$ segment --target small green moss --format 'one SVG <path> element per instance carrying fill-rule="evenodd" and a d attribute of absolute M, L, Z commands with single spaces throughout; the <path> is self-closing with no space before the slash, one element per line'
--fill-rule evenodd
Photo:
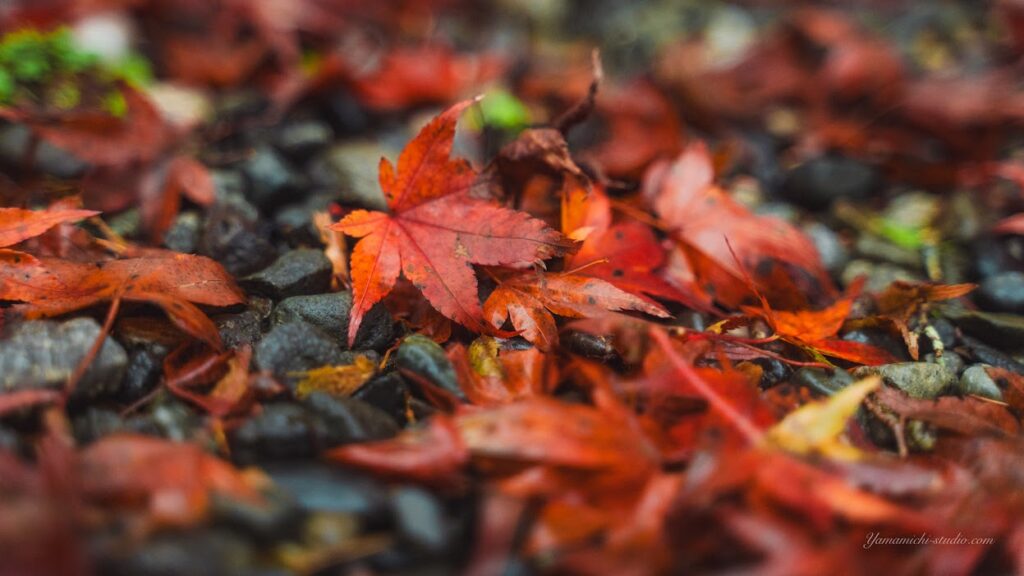
<path fill-rule="evenodd" d="M 110 115 L 121 118 L 127 114 L 127 102 L 122 92 L 118 90 L 113 90 L 104 97 L 103 102 L 103 107 Z"/>

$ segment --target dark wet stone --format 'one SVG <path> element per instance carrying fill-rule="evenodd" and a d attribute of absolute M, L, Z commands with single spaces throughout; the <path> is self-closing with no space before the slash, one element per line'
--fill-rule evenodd
<path fill-rule="evenodd" d="M 889 384 L 916 398 L 933 399 L 954 387 L 957 381 L 956 374 L 943 365 L 920 362 L 906 362 L 879 366 L 865 366 L 857 368 L 852 372 L 857 379 L 872 375 L 879 375 Z"/>
<path fill-rule="evenodd" d="M 1000 349 L 1018 349 L 1024 346 L 1024 316 L 1004 313 L 992 313 L 964 310 L 951 310 L 946 313 L 947 317 L 964 332 Z"/>
<path fill-rule="evenodd" d="M 854 247 L 858 256 L 881 262 L 887 262 L 909 270 L 917 270 L 921 268 L 921 257 L 918 250 L 901 247 L 873 234 L 866 232 L 858 236 Z"/>
<path fill-rule="evenodd" d="M 803 227 L 806 234 L 811 240 L 817 250 L 823 265 L 831 273 L 838 275 L 849 261 L 849 252 L 838 235 L 829 227 L 819 222 L 814 222 Z"/>
<path fill-rule="evenodd" d="M 246 201 L 244 197 L 246 186 L 246 181 L 244 176 L 240 171 L 231 169 L 214 169 L 209 172 L 214 184 L 216 196 L 219 203 L 226 204 L 234 204 L 239 203 L 249 208 L 244 212 L 252 219 L 258 218 L 258 210 Z"/>
<path fill-rule="evenodd" d="M 230 348 L 254 344 L 261 338 L 261 321 L 259 315 L 253 310 L 249 309 L 238 313 L 216 315 L 212 319 L 217 327 L 223 343 L 225 347 Z"/>
<path fill-rule="evenodd" d="M 216 525 L 228 528 L 235 532 L 244 534 L 261 544 L 269 544 L 288 538 L 299 531 L 305 514 L 295 499 L 276 487 L 264 491 L 262 501 L 258 503 L 252 503 L 227 496 L 216 494 L 211 498 L 211 515 Z"/>
<path fill-rule="evenodd" d="M 29 321 L 16 325 L 5 340 L 0 341 L 0 393 L 28 389 L 46 389 L 61 390 L 93 345 L 101 330 L 100 324 L 90 318 L 78 318 L 61 323 L 45 320 Z M 79 381 L 75 393 L 75 398 L 90 399 L 117 392 L 126 369 L 128 357 L 123 347 L 112 338 L 107 338 L 98 354 Z"/>
<path fill-rule="evenodd" d="M 405 421 L 406 400 L 409 390 L 405 380 L 395 371 L 372 378 L 354 393 L 353 397 L 364 401 L 386 412 L 397 422 L 401 423 Z"/>
<path fill-rule="evenodd" d="M 896 281 L 903 281 L 914 282 L 924 280 L 919 275 L 893 264 L 873 262 L 863 259 L 856 259 L 849 262 L 843 269 L 840 275 L 841 281 L 846 285 L 850 285 L 857 277 L 866 276 L 865 291 L 875 293 L 883 291 L 892 283 Z"/>
<path fill-rule="evenodd" d="M 241 280 L 240 284 L 246 291 L 278 300 L 292 296 L 322 293 L 329 289 L 332 266 L 322 250 L 308 249 L 298 249 L 285 253 L 269 266 Z"/>
<path fill-rule="evenodd" d="M 1021 256 L 1021 249 L 1022 239 L 1013 237 L 999 238 L 991 236 L 982 236 L 972 240 L 969 245 L 973 272 L 977 278 L 983 279 L 1006 272 L 1017 271 L 1024 271 L 1024 263 Z"/>
<path fill-rule="evenodd" d="M 968 358 L 976 362 L 1008 370 L 1020 374 L 1024 374 L 1024 365 L 1012 357 L 972 337 L 967 336 L 963 337 L 964 345 L 961 349 L 966 351 Z"/>
<path fill-rule="evenodd" d="M 862 328 L 864 329 L 853 330 L 843 335 L 842 339 L 848 341 L 871 345 L 890 353 L 896 358 L 904 360 L 910 360 L 905 344 L 901 339 L 894 336 L 887 331 L 871 328 Z"/>
<path fill-rule="evenodd" d="M 242 209 L 228 204 L 217 204 L 208 211 L 198 246 L 200 254 L 207 256 L 221 263 L 228 272 L 235 276 L 245 275 L 265 267 L 272 263 L 277 255 L 277 250 L 269 241 L 269 235 L 259 230 L 258 224 Z"/>
<path fill-rule="evenodd" d="M 333 138 L 333 132 L 327 124 L 314 120 L 302 120 L 287 123 L 280 127 L 274 137 L 274 144 L 279 151 L 289 158 L 297 162 L 303 162 L 313 153 L 329 144 Z"/>
<path fill-rule="evenodd" d="M 112 433 L 125 430 L 125 422 L 116 411 L 100 408 L 89 408 L 74 417 L 71 422 L 73 435 L 78 445 L 86 445 Z"/>
<path fill-rule="evenodd" d="M 398 426 L 390 415 L 368 403 L 356 398 L 335 396 L 322 392 L 314 392 L 304 399 L 305 406 L 313 413 L 317 415 L 324 424 L 321 434 L 325 444 L 332 446 L 340 444 L 384 439 L 392 437 L 398 432 Z"/>
<path fill-rule="evenodd" d="M 313 195 L 301 204 L 291 204 L 274 213 L 274 225 L 280 236 L 284 238 L 292 247 L 311 246 L 317 246 L 321 244 L 320 234 L 314 223 L 314 214 L 318 212 L 326 212 L 333 201 L 333 195 L 320 193 Z"/>
<path fill-rule="evenodd" d="M 847 386 L 855 380 L 847 371 L 838 368 L 831 370 L 818 368 L 802 367 L 794 372 L 791 378 L 792 383 L 803 386 L 822 394 L 831 395 Z"/>
<path fill-rule="evenodd" d="M 974 395 L 1001 401 L 1002 399 L 1002 391 L 998 385 L 985 370 L 986 366 L 979 364 L 968 367 L 961 376 L 958 382 L 958 392 L 965 395 Z"/>
<path fill-rule="evenodd" d="M 1024 312 L 1024 272 L 1004 272 L 987 277 L 983 280 L 974 295 L 974 299 L 981 308 L 987 311 L 998 312 L 1020 313 Z"/>
<path fill-rule="evenodd" d="M 366 518 L 371 517 L 381 517 L 387 505 L 387 495 L 379 483 L 368 478 L 326 463 L 311 461 L 307 462 L 272 463 L 263 468 L 277 487 L 291 495 L 299 505 L 308 510 L 351 514 Z"/>
<path fill-rule="evenodd" d="M 811 209 L 825 209 L 835 200 L 840 198 L 861 199 L 868 197 L 878 189 L 881 183 L 880 173 L 873 167 L 854 159 L 834 154 L 827 154 L 804 162 L 787 172 L 783 180 L 780 192 L 784 198 L 801 206 Z"/>
<path fill-rule="evenodd" d="M 328 365 L 350 364 L 351 356 L 344 353 L 334 340 L 311 324 L 298 320 L 277 326 L 265 335 L 255 348 L 254 362 L 257 369 L 269 371 L 283 383 L 287 383 L 293 386 L 301 377 L 292 374 Z"/>
<path fill-rule="evenodd" d="M 585 358 L 605 363 L 613 363 L 620 357 L 614 347 L 610 338 L 605 336 L 597 335 L 586 332 L 572 330 L 566 332 L 559 340 L 561 347 L 570 352 Z"/>
<path fill-rule="evenodd" d="M 98 573 L 114 576 L 247 576 L 257 573 L 255 550 L 243 537 L 221 528 L 207 528 L 199 527 L 183 531 L 167 531 L 158 533 L 136 547 L 112 546 L 108 554 L 102 554 Z"/>
<path fill-rule="evenodd" d="M 336 199 L 343 205 L 378 210 L 386 210 L 386 204 L 378 182 L 378 169 L 379 161 L 382 156 L 393 157 L 389 150 L 384 149 L 376 142 L 346 142 L 331 147 L 313 161 L 309 168 L 313 182 L 322 188 L 337 191 Z"/>
<path fill-rule="evenodd" d="M 194 439 L 198 433 L 205 435 L 203 417 L 189 406 L 178 400 L 171 398 L 167 392 L 162 392 L 163 398 L 156 401 L 147 413 L 133 415 L 125 419 L 125 427 L 130 431 L 147 435 L 160 437 L 176 441 L 186 441 Z"/>
<path fill-rule="evenodd" d="M 136 348 L 129 353 L 129 358 L 118 399 L 123 402 L 133 402 L 142 398 L 151 392 L 157 386 L 163 371 L 162 362 L 168 351 L 159 347 L 150 348 Z"/>
<path fill-rule="evenodd" d="M 200 239 L 202 222 L 200 216 L 195 212 L 183 212 L 176 217 L 171 227 L 165 234 L 163 240 L 163 245 L 170 250 L 183 253 L 193 253 L 197 252 Z"/>
<path fill-rule="evenodd" d="M 304 321 L 315 326 L 327 334 L 333 336 L 342 348 L 347 348 L 347 337 L 352 301 L 351 292 L 341 292 L 289 297 L 280 302 L 273 312 L 272 323 L 277 325 L 297 320 Z M 370 349 L 381 350 L 389 346 L 393 338 L 392 320 L 388 310 L 381 305 L 372 307 L 364 317 L 356 336 L 355 345 L 356 349 Z"/>
<path fill-rule="evenodd" d="M 246 198 L 256 206 L 264 210 L 272 207 L 281 202 L 285 196 L 293 187 L 293 181 L 294 177 L 290 166 L 278 153 L 268 147 L 259 147 L 240 166 L 241 172 L 245 177 L 248 184 Z"/>
<path fill-rule="evenodd" d="M 454 369 L 441 346 L 429 338 L 419 334 L 414 334 L 405 338 L 396 353 L 396 366 L 411 380 L 421 379 L 461 398 L 465 397 L 458 383 Z"/>
<path fill-rule="evenodd" d="M 316 453 L 314 431 L 308 412 L 300 405 L 288 403 L 265 403 L 258 414 L 247 419 L 242 425 L 228 433 L 233 460 L 247 465 L 260 460 L 273 460 L 310 457 Z"/>
<path fill-rule="evenodd" d="M 417 487 L 403 487 L 392 490 L 391 503 L 399 538 L 405 543 L 425 552 L 437 554 L 445 551 L 451 542 L 449 524 L 446 520 L 442 503 L 428 491 Z"/>
<path fill-rule="evenodd" d="M 370 126 L 371 119 L 355 96 L 347 91 L 333 91 L 326 98 L 326 109 L 323 113 L 331 123 L 338 135 L 352 135 L 365 132 Z"/>
<path fill-rule="evenodd" d="M 966 364 L 961 356 L 955 352 L 947 350 L 941 356 L 937 356 L 933 353 L 926 354 L 920 357 L 925 362 L 930 363 L 939 364 L 945 367 L 958 376 L 966 368 Z"/>
<path fill-rule="evenodd" d="M 39 140 L 33 162 L 33 170 L 63 179 L 70 179 L 79 177 L 88 169 L 89 165 L 68 152 L 54 146 L 43 140 Z M 6 124 L 0 127 L 0 165 L 6 166 L 10 168 L 17 168 L 23 165 L 26 150 L 30 143 L 31 130 L 24 124 Z"/>
<path fill-rule="evenodd" d="M 302 404 L 277 402 L 264 404 L 263 410 L 227 434 L 235 461 L 246 464 L 268 460 L 286 460 L 311 457 L 326 449 L 343 444 L 388 438 L 397 433 L 398 427 L 387 414 L 361 401 L 350 398 L 338 398 L 320 392 L 311 394 Z"/>
<path fill-rule="evenodd" d="M 20 453 L 23 447 L 19 434 L 8 428 L 0 426 L 0 450 L 12 453 Z"/>
<path fill-rule="evenodd" d="M 760 385 L 763 388 L 769 388 L 785 380 L 789 375 L 791 371 L 784 363 L 776 359 L 770 358 L 760 358 L 752 361 L 752 363 L 758 366 L 762 369 L 762 375 Z"/>

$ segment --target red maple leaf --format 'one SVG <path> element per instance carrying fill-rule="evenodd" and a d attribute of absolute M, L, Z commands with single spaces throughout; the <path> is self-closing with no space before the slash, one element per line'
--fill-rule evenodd
<path fill-rule="evenodd" d="M 575 246 L 572 242 L 529 215 L 469 196 L 468 192 L 477 175 L 466 159 L 449 159 L 458 115 L 474 101 L 465 101 L 451 107 L 431 121 L 400 154 L 396 170 L 387 159 L 381 159 L 379 179 L 391 213 L 361 210 L 353 211 L 333 228 L 361 239 L 352 251 L 351 262 L 354 299 L 348 342 L 353 343 L 364 314 L 393 289 L 400 272 L 416 286 L 439 312 L 457 322 L 477 331 L 483 331 L 482 312 L 477 293 L 477 280 L 471 264 L 499 266 L 526 266 L 569 251 Z"/>

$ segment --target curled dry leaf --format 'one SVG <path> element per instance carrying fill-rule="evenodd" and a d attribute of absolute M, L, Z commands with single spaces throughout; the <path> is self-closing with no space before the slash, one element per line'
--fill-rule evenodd
<path fill-rule="evenodd" d="M 494 290 L 484 305 L 484 317 L 496 328 L 500 328 L 509 317 L 514 328 L 544 352 L 550 350 L 558 343 L 558 331 L 552 314 L 573 318 L 592 316 L 604 311 L 639 311 L 663 318 L 670 316 L 661 306 L 624 291 L 601 279 L 566 273 L 521 272 L 501 278 L 499 286 Z"/>
<path fill-rule="evenodd" d="M 124 301 L 148 302 L 161 307 L 179 328 L 216 348 L 222 347 L 219 332 L 213 323 L 195 304 L 214 306 L 228 306 L 245 302 L 244 295 L 220 264 L 201 256 L 167 253 L 167 257 L 132 258 L 91 264 L 74 262 L 52 258 L 41 258 L 33 262 L 0 261 L 0 300 L 22 302 L 14 309 L 31 318 L 56 316 L 111 300 L 120 292 Z"/>

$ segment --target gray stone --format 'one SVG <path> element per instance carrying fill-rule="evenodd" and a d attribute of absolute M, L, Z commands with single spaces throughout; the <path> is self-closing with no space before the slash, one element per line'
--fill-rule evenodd
<path fill-rule="evenodd" d="M 304 120 L 285 123 L 275 134 L 274 143 L 278 150 L 288 157 L 297 161 L 301 161 L 317 150 L 328 145 L 333 137 L 333 132 L 327 124 L 313 120 Z"/>
<path fill-rule="evenodd" d="M 309 462 L 280 463 L 267 465 L 264 469 L 276 486 L 292 495 L 300 505 L 309 510 L 350 514 L 365 517 L 381 516 L 387 502 L 386 494 L 380 484 L 371 480 L 335 466 L 313 461 Z"/>
<path fill-rule="evenodd" d="M 220 262 L 228 272 L 235 276 L 245 275 L 265 267 L 274 261 L 277 256 L 277 249 L 268 241 L 269 234 L 262 231 L 254 214 L 255 210 L 247 203 L 242 200 L 236 203 L 225 202 L 216 204 L 208 211 L 201 234 L 198 247 L 199 253 Z"/>
<path fill-rule="evenodd" d="M 924 362 L 943 365 L 955 374 L 959 375 L 966 368 L 966 364 L 960 355 L 950 350 L 945 350 L 942 356 L 937 356 L 933 353 L 929 353 L 923 356 Z"/>
<path fill-rule="evenodd" d="M 859 256 L 879 261 L 891 263 L 903 268 L 918 270 L 921 265 L 921 258 L 918 251 L 896 245 L 871 233 L 862 233 L 858 237 L 855 245 L 855 249 Z"/>
<path fill-rule="evenodd" d="M 1004 272 L 984 279 L 974 295 L 975 299 L 979 306 L 985 310 L 995 312 L 1024 313 L 1024 273 L 1018 272 Z"/>
<path fill-rule="evenodd" d="M 183 212 L 176 217 L 171 227 L 164 236 L 163 241 L 164 246 L 173 251 L 184 253 L 195 253 L 198 248 L 201 233 L 200 231 L 202 223 L 199 215 L 195 212 Z"/>
<path fill-rule="evenodd" d="M 293 321 L 276 327 L 266 334 L 255 348 L 254 361 L 258 370 L 267 370 L 281 381 L 293 385 L 301 378 L 296 374 L 327 365 L 339 365 L 351 363 L 352 355 L 344 353 L 334 340 L 311 324 L 299 321 Z"/>
<path fill-rule="evenodd" d="M 391 501 L 396 519 L 399 537 L 406 543 L 423 550 L 435 553 L 444 552 L 450 541 L 449 530 L 441 503 L 437 498 L 422 488 L 412 487 L 401 487 L 393 491 Z"/>
<path fill-rule="evenodd" d="M 1024 316 L 1004 313 L 989 313 L 959 309 L 953 309 L 946 312 L 946 316 L 963 331 L 1001 349 L 1024 347 Z"/>
<path fill-rule="evenodd" d="M 915 398 L 933 399 L 939 396 L 957 384 L 956 374 L 943 365 L 920 362 L 906 362 L 879 366 L 863 366 L 854 370 L 853 375 L 858 378 L 862 378 L 872 375 L 879 375 L 889 384 L 900 389 Z"/>
<path fill-rule="evenodd" d="M 42 173 L 64 179 L 78 178 L 87 170 L 89 165 L 72 154 L 50 144 L 44 140 L 39 140 L 35 154 L 34 169 Z M 25 124 L 8 124 L 0 127 L 0 163 L 17 166 L 22 163 L 27 148 L 30 144 L 31 130 Z"/>
<path fill-rule="evenodd" d="M 378 210 L 386 210 L 386 204 L 378 180 L 378 167 L 381 156 L 394 157 L 393 151 L 384 149 L 375 142 L 356 141 L 338 144 L 330 148 L 321 156 L 314 160 L 310 168 L 313 181 L 324 188 L 338 191 L 337 200 L 345 205 Z"/>
<path fill-rule="evenodd" d="M 825 209 L 838 198 L 859 199 L 867 197 L 880 187 L 881 179 L 876 169 L 857 160 L 833 154 L 828 154 L 804 162 L 787 173 L 782 184 L 781 193 L 784 198 L 807 208 L 814 209 Z"/>
<path fill-rule="evenodd" d="M 414 334 L 405 338 L 399 347 L 396 354 L 396 363 L 398 368 L 414 380 L 421 379 L 459 397 L 464 399 L 464 394 L 458 384 L 454 368 L 441 346 L 429 338 L 420 334 Z"/>
<path fill-rule="evenodd" d="M 849 252 L 842 242 L 838 235 L 827 226 L 819 222 L 814 222 L 805 226 L 804 231 L 811 240 L 817 250 L 823 264 L 827 270 L 833 273 L 839 273 L 849 261 Z"/>
<path fill-rule="evenodd" d="M 219 331 L 224 346 L 228 348 L 236 348 L 240 346 L 254 344 L 261 338 L 261 323 L 259 315 L 253 310 L 249 309 L 242 312 L 217 315 L 212 318 Z"/>
<path fill-rule="evenodd" d="M 818 368 L 803 367 L 797 370 L 791 377 L 791 382 L 798 385 L 803 386 L 822 394 L 831 395 L 841 390 L 854 381 L 853 377 L 845 370 L 838 368 L 830 370 Z"/>
<path fill-rule="evenodd" d="M 852 283 L 857 277 L 866 276 L 867 280 L 865 287 L 866 292 L 881 292 L 893 282 L 900 280 L 911 282 L 923 280 L 921 276 L 895 265 L 887 263 L 876 263 L 862 259 L 855 259 L 848 263 L 841 273 L 841 281 L 846 285 Z"/>
<path fill-rule="evenodd" d="M 347 348 L 347 338 L 352 302 L 351 292 L 341 292 L 289 297 L 280 302 L 273 312 L 272 323 L 278 325 L 296 320 L 304 321 L 315 326 L 335 339 L 343 348 Z M 372 307 L 364 317 L 356 336 L 355 348 L 380 350 L 388 346 L 393 338 L 392 321 L 387 309 L 380 305 Z"/>
<path fill-rule="evenodd" d="M 28 321 L 16 326 L 9 337 L 0 344 L 0 392 L 34 389 L 48 389 L 61 390 L 93 345 L 101 330 L 100 324 L 90 318 L 78 318 L 61 323 L 46 320 Z M 127 366 L 128 358 L 124 348 L 109 336 L 77 385 L 75 396 L 90 399 L 118 391 Z"/>
<path fill-rule="evenodd" d="M 281 201 L 284 195 L 291 187 L 293 176 L 291 169 L 287 162 L 272 149 L 266 147 L 262 147 L 255 150 L 241 165 L 241 170 L 246 178 L 248 184 L 246 198 L 261 209 L 268 209 Z"/>
<path fill-rule="evenodd" d="M 986 365 L 972 365 L 964 371 L 959 380 L 958 385 L 958 389 L 961 394 L 968 395 L 974 395 L 1001 401 L 1002 397 L 1001 389 L 986 371 Z"/>
<path fill-rule="evenodd" d="M 308 249 L 299 249 L 285 253 L 269 266 L 241 280 L 240 284 L 246 291 L 278 300 L 292 296 L 322 293 L 328 290 L 333 267 L 322 250 Z"/>

